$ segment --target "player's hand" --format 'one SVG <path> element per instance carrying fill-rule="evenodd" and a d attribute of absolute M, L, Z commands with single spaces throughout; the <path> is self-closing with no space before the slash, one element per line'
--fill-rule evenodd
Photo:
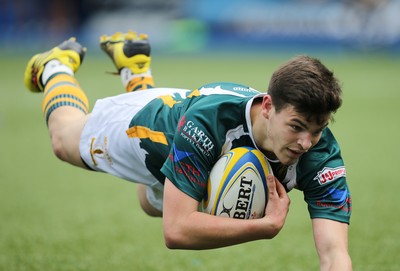
<path fill-rule="evenodd" d="M 272 226 L 276 231 L 276 236 L 282 228 L 284 224 L 289 210 L 290 200 L 286 191 L 283 185 L 279 182 L 277 178 L 272 175 L 267 175 L 268 196 L 268 200 L 265 212 L 265 217 L 268 219 Z"/>

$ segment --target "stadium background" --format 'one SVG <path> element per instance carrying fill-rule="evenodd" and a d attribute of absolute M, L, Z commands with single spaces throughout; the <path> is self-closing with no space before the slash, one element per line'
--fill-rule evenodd
<path fill-rule="evenodd" d="M 163 245 L 161 220 L 146 217 L 139 209 L 133 185 L 110 176 L 85 172 L 57 161 L 52 154 L 45 125 L 40 112 L 41 96 L 28 93 L 23 85 L 24 66 L 32 54 L 52 47 L 70 36 L 76 36 L 88 49 L 85 61 L 77 76 L 93 105 L 96 98 L 121 93 L 120 78 L 104 73 L 114 69 L 109 59 L 100 52 L 97 42 L 100 35 L 133 29 L 149 34 L 153 47 L 153 73 L 158 86 L 193 88 L 212 81 L 232 81 L 250 85 L 262 91 L 266 89 L 269 77 L 279 64 L 296 54 L 309 54 L 319 58 L 336 73 L 343 83 L 345 105 L 335 116 L 336 122 L 331 125 L 342 147 L 354 204 L 350 230 L 349 247 L 355 270 L 399 270 L 400 235 L 399 200 L 397 193 L 400 186 L 397 170 L 400 123 L 399 95 L 400 75 L 400 0 L 344 0 L 340 1 L 318 0 L 247 0 L 201 0 L 133 0 L 98 1 L 92 0 L 52 1 L 4 0 L 0 2 L 0 76 L 1 80 L 0 105 L 0 270 L 199 270 L 208 269 L 245 270 L 249 269 L 288 270 L 318 270 L 318 263 L 306 207 L 299 192 L 291 192 L 292 204 L 286 226 L 278 237 L 270 241 L 261 241 L 212 251 L 169 251 Z"/>

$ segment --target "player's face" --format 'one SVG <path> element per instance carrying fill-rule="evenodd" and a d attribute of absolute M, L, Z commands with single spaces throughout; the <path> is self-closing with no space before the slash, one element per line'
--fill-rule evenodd
<path fill-rule="evenodd" d="M 289 165 L 294 163 L 299 159 L 301 155 L 308 151 L 311 147 L 317 144 L 321 136 L 323 129 L 328 125 L 329 115 L 327 115 L 322 125 L 309 120 L 297 112 L 295 110 L 293 106 L 287 106 L 279 112 L 276 112 L 275 107 L 271 105 L 269 109 L 262 108 L 264 117 L 263 126 L 264 133 L 261 141 L 258 142 L 261 148 L 270 152 L 285 165 Z"/>

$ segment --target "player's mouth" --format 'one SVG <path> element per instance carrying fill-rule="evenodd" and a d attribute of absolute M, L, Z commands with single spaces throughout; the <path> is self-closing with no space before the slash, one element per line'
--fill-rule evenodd
<path fill-rule="evenodd" d="M 287 148 L 287 152 L 289 157 L 294 159 L 298 159 L 301 155 L 305 153 L 305 151 L 303 150 L 299 150 Z"/>

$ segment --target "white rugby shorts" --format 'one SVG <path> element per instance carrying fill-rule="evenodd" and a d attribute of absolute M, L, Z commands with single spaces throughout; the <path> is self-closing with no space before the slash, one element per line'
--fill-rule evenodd
<path fill-rule="evenodd" d="M 145 163 L 145 156 L 146 152 L 140 148 L 140 139 L 136 138 L 128 138 L 126 131 L 133 116 L 149 102 L 154 99 L 162 95 L 166 95 L 179 92 L 183 94 L 189 90 L 165 88 L 154 88 L 156 89 L 144 90 L 119 95 L 98 100 L 97 101 L 83 130 L 80 139 L 80 154 L 85 163 L 91 168 L 96 171 L 104 172 L 136 183 L 140 183 L 147 186 L 147 198 L 150 204 L 162 212 L 163 190 L 163 186 L 147 169 Z"/>

